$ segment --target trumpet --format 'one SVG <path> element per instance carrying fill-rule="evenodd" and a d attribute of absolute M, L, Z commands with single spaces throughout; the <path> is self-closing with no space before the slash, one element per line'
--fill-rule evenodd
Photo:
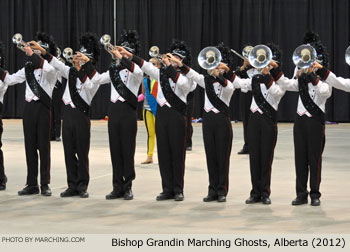
<path fill-rule="evenodd" d="M 73 60 L 75 56 L 77 56 L 78 55 L 73 53 L 73 49 L 69 47 L 68 47 L 64 49 L 62 54 L 63 56 L 66 60 L 68 62 L 74 65 L 74 61 Z M 85 53 L 84 54 L 84 50 L 80 50 L 80 54 L 81 53 L 90 58 L 92 57 L 91 55 L 93 54 Z M 81 66 L 85 63 L 79 59 L 79 65 Z"/>
<path fill-rule="evenodd" d="M 23 36 L 19 33 L 15 33 L 17 34 L 14 34 L 12 38 L 12 42 L 16 45 L 18 49 L 22 50 L 24 53 L 25 51 L 24 47 L 29 46 L 31 45 L 24 41 L 23 40 Z"/>
<path fill-rule="evenodd" d="M 110 43 L 111 40 L 111 36 L 107 34 L 104 34 L 100 39 L 100 43 L 103 45 L 105 50 L 110 54 L 111 54 L 111 55 L 114 60 L 116 60 L 116 59 L 115 55 L 111 52 L 117 48 Z"/>
<path fill-rule="evenodd" d="M 160 54 L 159 49 L 159 47 L 157 46 L 152 46 L 149 50 L 149 55 L 153 58 L 155 58 L 164 65 L 164 63 L 162 59 L 164 55 L 167 55 L 165 54 Z M 170 63 L 174 65 L 172 61 L 170 59 Z M 170 58 L 169 56 L 166 57 Z"/>
<path fill-rule="evenodd" d="M 152 46 L 149 50 L 149 55 L 153 58 L 158 58 L 156 59 L 161 60 L 163 56 L 161 53 L 160 55 L 159 48 L 158 46 Z"/>

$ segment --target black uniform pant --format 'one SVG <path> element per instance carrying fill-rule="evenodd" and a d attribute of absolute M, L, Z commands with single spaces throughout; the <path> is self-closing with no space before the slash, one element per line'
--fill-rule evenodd
<path fill-rule="evenodd" d="M 182 193 L 184 185 L 184 180 L 186 145 L 186 117 L 173 108 L 169 108 L 166 104 L 162 107 L 158 105 L 156 117 L 156 134 L 157 140 L 158 160 L 162 182 L 163 192 L 171 194 Z"/>
<path fill-rule="evenodd" d="M 113 190 L 117 192 L 124 192 L 132 187 L 132 182 L 135 178 L 134 156 L 136 144 L 137 124 L 137 114 L 135 109 L 131 105 L 126 102 L 122 102 L 118 100 L 116 103 L 110 102 L 108 126 L 109 138 L 110 152 L 113 170 Z"/>
<path fill-rule="evenodd" d="M 262 114 L 261 115 L 258 111 L 251 114 L 249 119 L 248 130 L 249 155 L 250 159 L 250 166 L 252 189 L 250 195 L 255 198 L 266 197 L 270 197 L 271 171 L 274 154 L 274 151 L 277 139 L 277 125 L 274 121 Z"/>
<path fill-rule="evenodd" d="M 67 178 L 68 187 L 74 190 L 81 191 L 86 191 L 88 186 L 89 180 L 89 158 L 88 158 L 90 143 L 90 131 L 91 125 L 89 116 L 85 114 L 77 108 L 73 108 L 69 105 L 64 106 L 64 113 L 62 131 L 63 144 L 64 150 Z"/>
<path fill-rule="evenodd" d="M 203 125 L 202 125 L 204 144 L 208 171 L 209 177 L 209 184 L 208 195 L 213 196 L 226 196 L 228 191 L 229 181 L 229 164 L 232 145 L 232 126 L 229 117 L 221 113 L 207 112 L 203 112 Z"/>
<path fill-rule="evenodd" d="M 7 179 L 6 178 L 4 167 L 4 161 L 3 152 L 1 148 L 2 148 L 2 138 L 3 128 L 2 117 L 0 114 L 0 183 L 5 182 L 6 182 Z"/>
<path fill-rule="evenodd" d="M 62 84 L 56 88 L 54 88 L 52 96 L 52 118 L 53 118 L 51 126 L 51 139 L 53 139 L 60 138 L 61 134 L 61 117 L 62 99 L 63 91 Z"/>
<path fill-rule="evenodd" d="M 33 100 L 30 102 L 26 102 L 24 109 L 23 118 L 23 125 L 25 146 L 25 150 L 27 166 L 27 179 L 26 183 L 30 186 L 38 186 L 37 176 L 38 178 L 38 152 L 39 150 L 40 162 L 40 185 L 46 185 L 50 183 L 50 134 L 51 116 L 51 112 L 42 102 Z"/>
<path fill-rule="evenodd" d="M 253 92 L 249 91 L 246 93 L 241 92 L 240 95 L 240 108 L 241 116 L 243 124 L 244 145 L 245 148 L 249 147 L 248 146 L 248 127 L 249 117 L 251 113 L 250 108 L 252 100 L 252 93 Z"/>
<path fill-rule="evenodd" d="M 187 123 L 186 142 L 187 147 L 192 147 L 192 138 L 193 132 L 192 121 L 192 117 L 194 106 L 194 91 L 188 94 L 187 99 L 186 115 Z"/>
<path fill-rule="evenodd" d="M 309 170 L 310 172 L 310 196 L 312 199 L 316 199 L 320 198 L 321 194 L 319 190 L 321 179 L 322 155 L 325 143 L 325 125 L 319 120 L 305 115 L 301 116 L 298 115 L 294 124 L 294 148 L 295 156 L 296 178 L 296 189 L 297 197 L 302 198 L 307 198 L 308 194 L 307 185 Z"/>

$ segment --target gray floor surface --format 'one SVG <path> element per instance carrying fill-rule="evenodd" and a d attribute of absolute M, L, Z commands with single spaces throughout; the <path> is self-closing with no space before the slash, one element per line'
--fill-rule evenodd
<path fill-rule="evenodd" d="M 25 185 L 26 167 L 22 124 L 21 120 L 4 120 L 3 147 L 6 172 L 9 179 L 7 191 L 0 192 L 0 233 L 171 233 L 186 234 L 197 233 L 218 234 L 241 233 L 249 234 L 302 233 L 350 233 L 350 124 L 326 125 L 326 146 L 324 151 L 321 189 L 322 194 L 320 207 L 313 207 L 309 205 L 291 206 L 291 202 L 295 197 L 295 181 L 293 139 L 293 125 L 288 123 L 279 123 L 278 137 L 272 171 L 271 199 L 273 203 L 268 206 L 260 204 L 248 205 L 244 203 L 251 188 L 248 155 L 236 155 L 243 143 L 241 123 L 233 124 L 233 144 L 230 165 L 230 189 L 226 203 L 205 203 L 201 200 L 207 194 L 208 178 L 202 135 L 201 124 L 194 124 L 193 150 L 187 153 L 185 177 L 185 202 L 158 202 L 154 199 L 161 190 L 161 183 L 156 153 L 154 164 L 148 165 L 139 164 L 146 158 L 146 132 L 143 122 L 139 122 L 135 159 L 136 179 L 133 185 L 135 199 L 131 201 L 117 200 L 107 201 L 104 196 L 111 191 L 111 164 L 109 152 L 107 126 L 106 121 L 91 121 L 90 173 L 91 179 L 89 187 L 90 198 L 60 198 L 58 194 L 66 188 L 66 176 L 62 142 L 51 142 L 51 178 L 52 197 L 34 196 L 17 196 L 17 192 Z"/>

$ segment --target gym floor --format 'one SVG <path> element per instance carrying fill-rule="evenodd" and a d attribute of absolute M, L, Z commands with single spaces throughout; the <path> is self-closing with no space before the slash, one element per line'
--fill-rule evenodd
<path fill-rule="evenodd" d="M 293 123 L 279 123 L 278 137 L 272 171 L 271 195 L 272 205 L 246 205 L 245 201 L 250 193 L 249 155 L 237 155 L 243 144 L 242 123 L 233 123 L 233 142 L 230 166 L 230 185 L 227 203 L 205 203 L 201 200 L 207 193 L 208 179 L 201 124 L 194 124 L 193 150 L 187 153 L 186 160 L 184 202 L 169 201 L 158 202 L 154 199 L 162 191 L 156 151 L 154 157 L 155 164 L 145 165 L 140 164 L 146 157 L 146 132 L 143 122 L 139 122 L 135 159 L 136 179 L 133 184 L 134 200 L 128 201 L 121 199 L 107 201 L 104 196 L 112 190 L 112 171 L 108 144 L 107 121 L 92 121 L 91 127 L 90 168 L 90 184 L 88 190 L 90 197 L 84 200 L 78 197 L 68 198 L 60 198 L 59 194 L 66 188 L 66 175 L 62 142 L 51 142 L 51 187 L 53 194 L 50 198 L 39 195 L 18 197 L 16 192 L 25 186 L 26 166 L 22 124 L 22 120 L 3 120 L 4 127 L 3 140 L 3 148 L 5 160 L 5 168 L 8 179 L 7 190 L 0 192 L 0 233 L 95 233 L 133 233 L 137 234 L 148 233 L 173 233 L 182 234 L 203 233 L 208 234 L 219 233 L 223 234 L 236 233 L 252 234 L 301 233 L 350 233 L 350 202 L 349 198 L 350 186 L 350 124 L 326 125 L 326 143 L 323 159 L 321 190 L 321 207 L 313 207 L 309 205 L 291 206 L 291 202 L 295 197 L 295 182 L 293 136 Z"/>

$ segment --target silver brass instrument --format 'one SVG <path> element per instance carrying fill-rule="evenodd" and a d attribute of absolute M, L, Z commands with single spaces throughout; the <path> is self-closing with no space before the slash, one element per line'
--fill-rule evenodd
<path fill-rule="evenodd" d="M 149 50 L 149 57 L 150 55 L 152 59 L 153 58 L 157 60 L 161 65 L 162 63 L 162 58 L 160 54 L 159 53 L 159 47 L 155 46 L 152 46 Z"/>
<path fill-rule="evenodd" d="M 230 50 L 239 57 L 244 60 L 247 60 L 249 56 L 250 51 L 254 48 L 251 46 L 247 46 L 243 48 L 242 53 L 243 54 L 240 54 L 236 51 L 232 49 Z"/>
<path fill-rule="evenodd" d="M 213 70 L 218 67 L 222 59 L 222 56 L 219 50 L 215 47 L 207 47 L 203 49 L 199 52 L 198 59 L 197 59 L 200 66 L 201 67 L 206 70 L 210 71 Z"/>
<path fill-rule="evenodd" d="M 68 47 L 64 49 L 62 54 L 65 59 L 70 63 L 74 65 L 73 60 L 73 49 Z"/>
<path fill-rule="evenodd" d="M 248 58 L 250 65 L 257 69 L 262 69 L 269 65 L 272 59 L 272 52 L 270 48 L 264 45 L 258 45 L 254 47 L 253 48 L 250 52 Z"/>
<path fill-rule="evenodd" d="M 62 62 L 64 63 L 66 61 L 61 57 L 62 53 L 59 47 L 57 47 L 56 51 L 57 59 Z"/>
<path fill-rule="evenodd" d="M 159 48 L 158 46 L 152 46 L 149 50 L 149 55 L 153 58 L 158 58 L 156 59 L 161 60 L 163 55 L 161 53 L 160 55 Z"/>
<path fill-rule="evenodd" d="M 348 65 L 350 65 L 350 46 L 346 49 L 345 56 L 345 60 Z"/>
<path fill-rule="evenodd" d="M 245 60 L 247 59 L 244 57 L 244 56 L 240 54 L 236 51 L 232 49 L 231 48 L 231 52 L 232 52 L 242 59 Z"/>
<path fill-rule="evenodd" d="M 313 65 L 317 58 L 317 53 L 315 49 L 310 45 L 308 44 L 304 44 L 299 46 L 294 50 L 292 58 L 294 63 L 298 68 L 307 70 L 307 69 Z"/>
<path fill-rule="evenodd" d="M 245 46 L 242 51 L 242 56 L 246 59 L 248 59 L 250 53 L 253 48 L 253 46 Z"/>
<path fill-rule="evenodd" d="M 149 55 L 153 58 L 155 58 L 164 65 L 164 63 L 162 59 L 164 55 L 165 54 L 160 54 L 159 49 L 159 47 L 157 46 L 152 46 L 149 50 Z M 174 65 L 177 64 L 175 63 L 170 60 L 170 63 Z M 169 58 L 168 55 L 167 57 Z"/>
<path fill-rule="evenodd" d="M 100 42 L 104 47 L 104 48 L 110 55 L 111 53 L 112 58 L 115 60 L 116 58 L 114 54 L 111 52 L 117 48 L 110 43 L 111 39 L 111 36 L 107 34 L 105 34 L 100 38 Z"/>
<path fill-rule="evenodd" d="M 24 41 L 23 40 L 23 36 L 19 33 L 15 33 L 17 34 L 14 34 L 12 38 L 12 42 L 16 45 L 18 49 L 22 50 L 24 53 L 25 51 L 24 47 L 29 46 L 30 46 L 29 44 Z"/>

